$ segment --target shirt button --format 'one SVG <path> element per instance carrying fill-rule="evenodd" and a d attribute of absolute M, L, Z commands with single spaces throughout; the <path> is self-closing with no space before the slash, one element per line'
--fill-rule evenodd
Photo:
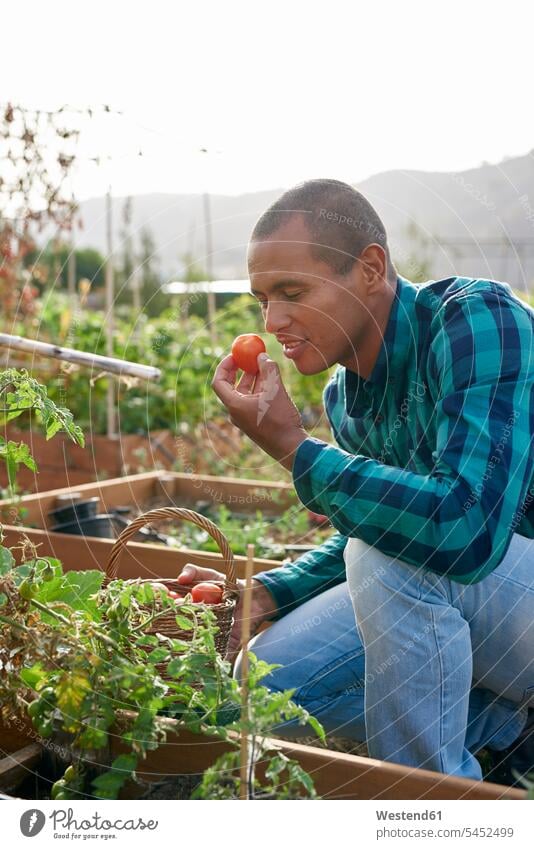
<path fill-rule="evenodd" d="M 380 424 L 384 419 L 384 417 L 382 415 L 378 414 L 375 419 L 375 424 Z"/>

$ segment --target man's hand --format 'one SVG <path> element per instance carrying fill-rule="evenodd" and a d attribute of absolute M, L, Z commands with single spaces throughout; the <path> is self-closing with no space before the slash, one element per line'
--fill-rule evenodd
<path fill-rule="evenodd" d="M 297 447 L 309 436 L 303 426 L 299 412 L 286 391 L 277 364 L 264 353 L 258 356 L 259 375 L 244 373 L 237 387 L 236 382 L 237 367 L 231 355 L 222 360 L 218 366 L 212 383 L 212 387 L 229 412 L 232 423 L 238 427 L 266 452 L 291 472 Z"/>
<path fill-rule="evenodd" d="M 275 617 L 278 612 L 278 608 L 271 593 L 258 581 L 252 580 L 252 586 L 251 611 L 250 620 L 251 638 L 255 634 L 261 624 Z M 204 581 L 224 581 L 224 574 L 212 569 L 195 566 L 193 563 L 187 563 L 177 578 L 179 583 L 188 584 Z M 234 623 L 230 637 L 229 645 L 226 658 L 233 663 L 241 648 L 240 642 L 241 638 L 243 591 L 245 582 L 238 579 L 241 594 L 236 606 Z"/>

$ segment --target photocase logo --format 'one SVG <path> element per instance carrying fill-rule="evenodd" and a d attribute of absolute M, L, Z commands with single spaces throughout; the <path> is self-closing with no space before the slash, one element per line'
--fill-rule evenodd
<path fill-rule="evenodd" d="M 33 837 L 40 833 L 45 824 L 46 818 L 44 813 L 38 809 L 30 809 L 23 813 L 20 820 L 20 827 L 22 834 L 26 837 Z"/>

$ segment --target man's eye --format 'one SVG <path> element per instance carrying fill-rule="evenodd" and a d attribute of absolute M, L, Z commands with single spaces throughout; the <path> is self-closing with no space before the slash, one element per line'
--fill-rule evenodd
<path fill-rule="evenodd" d="M 286 293 L 285 297 L 290 300 L 294 300 L 298 298 L 299 297 L 301 293 L 299 292 L 295 293 Z"/>

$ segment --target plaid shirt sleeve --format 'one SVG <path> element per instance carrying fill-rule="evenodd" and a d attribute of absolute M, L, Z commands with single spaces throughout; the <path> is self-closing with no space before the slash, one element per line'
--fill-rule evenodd
<path fill-rule="evenodd" d="M 477 582 L 494 569 L 503 559 L 513 533 L 512 519 L 523 505 L 533 472 L 532 434 L 534 430 L 534 377 L 533 330 L 530 315 L 513 301 L 490 292 L 455 299 L 438 316 L 442 326 L 437 328 L 430 348 L 428 368 L 433 373 L 438 393 L 436 404 L 437 434 L 433 472 L 425 476 L 413 473 L 309 439 L 299 445 L 293 471 L 297 493 L 306 506 L 329 517 L 336 529 L 346 536 L 358 537 L 386 554 L 465 583 Z"/>
<path fill-rule="evenodd" d="M 531 436 L 534 431 L 534 337 L 531 315 L 513 300 L 489 291 L 451 299 L 434 319 L 426 372 L 436 398 L 437 439 L 433 455 L 434 467 L 427 476 L 386 465 L 370 457 L 355 455 L 310 437 L 297 450 L 292 476 L 300 500 L 310 509 L 327 515 L 341 536 L 335 544 L 340 548 L 348 537 L 357 537 L 388 555 L 447 576 L 462 584 L 477 582 L 494 569 L 503 559 L 514 531 L 513 517 L 520 513 L 533 475 L 534 455 Z M 323 568 L 321 549 L 316 550 L 306 565 L 302 560 L 272 573 L 270 589 L 276 597 L 304 599 L 318 592 L 316 576 L 339 578 L 339 573 L 327 559 Z"/>

